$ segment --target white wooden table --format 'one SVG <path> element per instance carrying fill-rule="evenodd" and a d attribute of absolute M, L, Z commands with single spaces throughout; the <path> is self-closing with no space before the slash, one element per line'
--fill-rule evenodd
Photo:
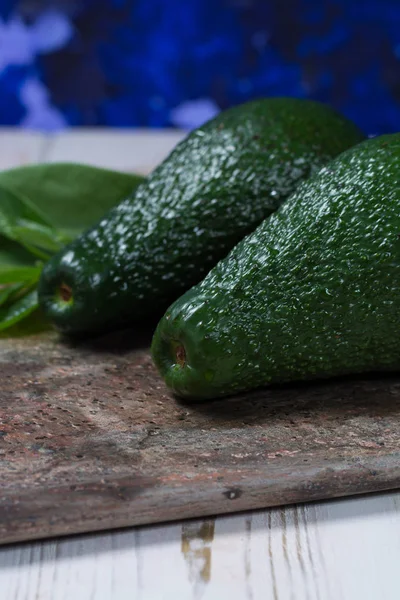
<path fill-rule="evenodd" d="M 225 600 L 400 600 L 400 491 L 378 495 L 201 520 L 11 546 L 0 548 L 0 600 Z M 112 168 L 148 173 L 170 150 L 183 135 L 179 132 L 83 130 L 53 135 L 45 135 L 0 129 L 0 169 L 26 163 L 42 161 L 74 161 Z"/>

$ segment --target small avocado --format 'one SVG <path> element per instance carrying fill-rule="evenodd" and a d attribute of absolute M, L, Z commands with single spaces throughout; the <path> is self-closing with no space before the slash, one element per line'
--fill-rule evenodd
<path fill-rule="evenodd" d="M 343 153 L 312 178 L 302 183 L 283 206 L 233 249 L 203 280 L 174 303 L 159 324 L 152 345 L 154 361 L 168 385 L 179 395 L 204 399 L 227 395 L 272 383 L 305 380 L 374 371 L 389 371 L 400 369 L 400 346 L 398 334 L 400 330 L 400 133 L 368 140 Z"/>
<path fill-rule="evenodd" d="M 365 138 L 355 125 L 326 106 L 312 101 L 286 98 L 273 98 L 254 101 L 228 110 L 190 134 L 133 194 L 105 215 L 101 221 L 60 252 L 45 265 L 39 287 L 39 299 L 45 314 L 65 333 L 99 332 L 131 324 L 149 316 L 159 318 L 171 302 L 197 282 L 239 241 L 281 204 L 303 179 L 309 176 L 339 153 Z"/>

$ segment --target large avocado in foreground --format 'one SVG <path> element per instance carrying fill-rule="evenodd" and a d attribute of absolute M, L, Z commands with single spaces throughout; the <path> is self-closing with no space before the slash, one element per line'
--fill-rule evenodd
<path fill-rule="evenodd" d="M 208 398 L 234 393 L 274 382 L 284 382 L 374 371 L 398 370 L 400 366 L 400 134 L 369 140 L 345 152 L 311 179 L 303 183 L 280 209 L 233 249 L 230 254 L 213 269 L 203 281 L 174 303 L 160 322 L 153 341 L 153 357 L 168 385 L 181 396 Z"/>
<path fill-rule="evenodd" d="M 353 124 L 324 105 L 305 100 L 276 98 L 259 100 L 228 110 L 189 135 L 132 195 L 108 213 L 99 223 L 68 246 L 45 266 L 39 288 L 39 298 L 46 314 L 62 330 L 69 333 L 99 331 L 135 322 L 148 315 L 161 315 L 170 303 L 199 280 L 240 240 L 281 204 L 300 182 L 342 151 L 359 142 L 364 137 Z"/>

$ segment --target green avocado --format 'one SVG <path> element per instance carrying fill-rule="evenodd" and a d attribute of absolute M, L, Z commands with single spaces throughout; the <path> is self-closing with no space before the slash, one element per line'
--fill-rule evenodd
<path fill-rule="evenodd" d="M 302 184 L 281 208 L 234 248 L 203 280 L 174 303 L 158 325 L 152 345 L 154 361 L 168 385 L 179 395 L 204 399 L 227 395 L 269 384 L 368 372 L 400 369 L 400 346 L 398 334 L 400 330 L 400 133 L 368 140 L 342 154 L 312 178 Z"/>
<path fill-rule="evenodd" d="M 45 266 L 39 286 L 39 299 L 46 314 L 63 332 L 76 333 L 103 331 L 132 323 L 150 315 L 160 317 L 171 302 L 202 278 L 230 249 L 282 203 L 301 181 L 344 150 L 365 138 L 354 124 L 322 104 L 298 99 L 273 98 L 254 101 L 228 110 L 190 134 L 133 194 L 105 215 L 99 224 L 86 232 L 57 255 Z"/>

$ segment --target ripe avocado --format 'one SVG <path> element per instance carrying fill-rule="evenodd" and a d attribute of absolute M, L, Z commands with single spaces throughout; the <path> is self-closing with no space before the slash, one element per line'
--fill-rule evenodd
<path fill-rule="evenodd" d="M 77 333 L 106 330 L 135 322 L 148 315 L 159 317 L 173 300 L 202 278 L 239 241 L 282 203 L 301 181 L 342 151 L 365 138 L 357 127 L 328 107 L 311 101 L 286 98 L 274 98 L 254 101 L 228 110 L 190 134 L 132 195 L 108 213 L 97 225 L 86 232 L 52 259 L 44 268 L 39 287 L 39 298 L 46 315 L 65 333 Z"/>
<path fill-rule="evenodd" d="M 159 324 L 152 345 L 153 358 L 167 384 L 179 395 L 203 399 L 231 394 L 275 382 L 286 382 L 372 371 L 396 370 L 400 368 L 400 214 L 400 133 L 368 140 L 343 153 L 312 178 L 302 183 L 283 206 L 240 243 L 202 281 L 174 303 Z"/>

